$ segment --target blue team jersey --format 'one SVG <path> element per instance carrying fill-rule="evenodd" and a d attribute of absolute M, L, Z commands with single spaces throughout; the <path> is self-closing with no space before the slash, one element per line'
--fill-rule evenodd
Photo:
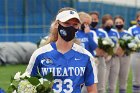
<path fill-rule="evenodd" d="M 131 35 L 135 37 L 136 36 L 140 37 L 140 27 L 136 25 L 133 26 L 128 29 L 128 31 Z"/>
<path fill-rule="evenodd" d="M 93 55 L 94 55 L 94 51 L 97 47 L 97 41 L 92 37 L 95 37 L 93 33 L 94 32 L 85 33 L 84 31 L 80 30 L 76 33 L 76 38 L 81 42 L 81 46 L 82 46 L 87 50 Z"/>
<path fill-rule="evenodd" d="M 121 39 L 124 35 L 130 36 L 132 36 L 128 33 L 129 32 L 125 30 L 121 32 L 118 32 Z"/>
<path fill-rule="evenodd" d="M 104 38 L 108 37 L 108 35 L 103 29 L 100 29 L 96 30 L 97 37 L 100 38 Z"/>
<path fill-rule="evenodd" d="M 110 37 L 113 41 L 114 43 L 118 43 L 117 42 L 120 37 L 119 34 L 115 29 L 111 29 L 110 31 L 106 31 L 108 35 L 108 37 Z M 105 30 L 104 29 L 104 31 L 105 31 Z"/>
<path fill-rule="evenodd" d="M 37 69 L 38 67 L 40 72 L 42 76 L 46 75 L 47 73 L 52 72 L 54 77 L 54 82 L 53 89 L 55 93 L 81 93 L 81 85 L 85 83 L 86 86 L 90 86 L 90 85 L 94 84 L 94 75 L 92 61 L 89 56 L 86 53 L 82 52 L 86 50 L 85 49 L 78 45 L 74 44 L 73 45 L 72 49 L 67 52 L 64 54 L 61 53 L 57 51 L 56 44 L 53 42 L 38 49 L 34 52 L 31 58 L 28 66 L 26 70 L 32 76 L 36 76 L 38 72 Z"/>

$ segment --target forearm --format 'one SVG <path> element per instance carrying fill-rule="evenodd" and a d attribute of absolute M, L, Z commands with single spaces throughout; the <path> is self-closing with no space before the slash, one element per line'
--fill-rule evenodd
<path fill-rule="evenodd" d="M 87 87 L 87 89 L 88 93 L 97 93 L 97 84 L 93 84 L 93 85 Z"/>

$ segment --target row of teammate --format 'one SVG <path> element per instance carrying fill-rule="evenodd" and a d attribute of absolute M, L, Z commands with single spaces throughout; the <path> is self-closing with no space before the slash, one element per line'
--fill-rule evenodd
<path fill-rule="evenodd" d="M 97 86 L 98 90 L 98 93 L 105 93 L 106 88 L 106 84 L 107 82 L 108 93 L 115 93 L 116 89 L 117 79 L 119 83 L 119 93 L 126 93 L 127 83 L 128 76 L 131 64 L 132 64 L 133 80 L 133 93 L 140 93 L 140 72 L 139 74 L 140 66 L 140 52 L 137 52 L 130 55 L 130 56 L 125 54 L 123 49 L 119 46 L 116 46 L 116 50 L 114 55 L 108 60 L 107 54 L 102 49 L 98 48 L 97 39 L 99 38 L 103 38 L 108 37 L 112 39 L 115 37 L 118 39 L 123 37 L 124 35 L 137 37 L 136 36 L 140 37 L 140 12 L 138 12 L 136 17 L 137 25 L 135 25 L 129 28 L 128 31 L 123 28 L 125 24 L 124 25 L 125 21 L 124 18 L 120 16 L 117 16 L 113 19 L 111 15 L 107 14 L 102 17 L 102 24 L 101 28 L 97 28 L 97 25 L 99 21 L 99 16 L 98 12 L 92 12 L 88 14 L 84 12 L 80 12 L 79 14 L 81 22 L 81 28 L 76 34 L 76 39 L 77 37 L 79 41 L 80 40 L 82 46 L 93 54 L 93 56 L 95 56 L 97 57 L 99 62 L 97 63 L 98 73 L 98 82 Z M 111 29 L 113 28 L 113 25 L 115 25 L 115 29 Z M 85 91 L 87 90 L 83 89 L 84 92 L 82 93 L 86 93 Z"/>
<path fill-rule="evenodd" d="M 130 34 L 123 30 L 124 21 L 122 17 L 119 16 L 115 17 L 115 22 L 113 22 L 112 16 L 108 15 L 103 16 L 102 21 L 102 28 L 100 29 L 96 29 L 96 26 L 98 22 L 96 19 L 98 20 L 98 13 L 91 13 L 91 16 L 86 13 L 82 12 L 78 15 L 75 9 L 69 8 L 63 8 L 59 10 L 59 11 L 54 22 L 52 23 L 51 27 L 51 31 L 49 37 L 47 38 L 46 45 L 36 50 L 31 57 L 29 64 L 27 67 L 26 72 L 27 72 L 32 76 L 36 76 L 39 72 L 44 76 L 49 72 L 53 72 L 54 80 L 54 82 L 53 89 L 55 93 L 81 93 L 81 88 L 84 83 L 87 87 L 88 88 L 82 88 L 82 93 L 86 93 L 86 89 L 87 89 L 88 93 L 97 93 L 96 90 L 96 84 L 94 83 L 97 83 L 98 93 L 105 93 L 105 85 L 108 80 L 108 92 L 111 93 L 115 93 L 116 82 L 119 75 L 119 79 L 120 93 L 125 93 L 126 91 L 126 83 L 130 66 L 130 61 L 129 57 L 125 55 L 123 50 L 120 47 L 116 48 L 116 53 L 112 57 L 110 60 L 106 61 L 107 55 L 103 50 L 98 48 L 97 39 L 99 37 L 103 38 L 108 37 L 114 37 L 119 38 L 125 34 L 136 36 L 140 34 L 139 25 L 139 21 L 138 22 L 137 26 L 131 28 L 130 30 Z M 138 72 L 139 66 L 139 62 L 133 62 L 133 64 L 135 63 L 136 65 L 133 65 L 135 70 L 133 74 L 133 78 L 135 82 L 133 82 L 133 92 L 135 93 L 139 93 L 140 91 L 140 84 L 138 84 L 140 79 L 139 73 Z M 96 68 L 94 62 L 93 56 L 97 56 L 97 57 L 99 61 L 100 62 L 96 63 L 98 68 L 98 81 L 96 75 Z M 75 35 L 76 33 L 76 38 L 80 40 L 81 42 L 80 43 L 84 48 L 74 43 L 78 41 L 74 40 Z M 139 61 L 138 59 L 139 54 L 137 53 L 130 59 L 132 60 Z M 111 29 L 114 23 L 115 23 L 116 27 L 116 30 Z M 138 15 L 136 19 L 140 21 L 140 15 Z M 80 30 L 78 30 L 78 29 L 80 25 Z M 90 50 L 91 54 L 88 52 Z M 137 65 L 138 67 L 134 67 Z M 83 49 L 86 48 L 87 50 Z"/>

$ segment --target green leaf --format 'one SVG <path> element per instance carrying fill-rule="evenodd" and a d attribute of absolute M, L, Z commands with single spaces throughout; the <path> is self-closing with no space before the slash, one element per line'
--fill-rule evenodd
<path fill-rule="evenodd" d="M 50 93 L 52 90 L 52 88 L 48 88 L 45 92 L 46 93 Z"/>
<path fill-rule="evenodd" d="M 51 89 L 52 88 L 54 83 L 54 82 L 53 80 L 50 84 Z"/>
<path fill-rule="evenodd" d="M 28 79 L 28 80 L 31 84 L 35 86 L 39 84 L 41 82 L 37 79 L 39 78 L 33 77 L 29 78 Z"/>
<path fill-rule="evenodd" d="M 50 82 L 48 81 L 44 81 L 43 85 L 44 85 L 46 89 L 50 86 Z"/>
<path fill-rule="evenodd" d="M 52 82 L 54 80 L 53 75 L 53 73 L 52 72 L 48 73 L 45 77 L 44 75 L 45 80 L 46 78 L 47 80 Z"/>
<path fill-rule="evenodd" d="M 38 93 L 45 93 L 45 86 L 41 85 L 40 85 L 36 88 L 37 92 Z"/>
<path fill-rule="evenodd" d="M 7 93 L 11 93 L 15 90 L 17 90 L 17 89 L 14 85 L 10 85 L 8 88 Z"/>
<path fill-rule="evenodd" d="M 10 82 L 12 83 L 14 79 L 14 76 L 11 76 Z"/>
<path fill-rule="evenodd" d="M 19 81 L 13 81 L 12 84 L 16 87 L 18 87 Z"/>
<path fill-rule="evenodd" d="M 38 75 L 35 77 L 39 79 L 43 77 L 41 75 Z"/>
<path fill-rule="evenodd" d="M 53 89 L 52 91 L 51 89 L 50 93 L 54 93 Z"/>
<path fill-rule="evenodd" d="M 38 74 L 37 77 L 40 78 L 38 77 L 42 78 L 44 77 L 40 74 L 39 67 L 37 65 L 37 70 Z"/>

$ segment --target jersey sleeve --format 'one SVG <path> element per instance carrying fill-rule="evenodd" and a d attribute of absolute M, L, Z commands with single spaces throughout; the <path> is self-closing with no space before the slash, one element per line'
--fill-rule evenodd
<path fill-rule="evenodd" d="M 98 83 L 98 78 L 97 78 L 97 64 L 96 64 L 95 58 L 92 55 L 90 52 L 83 48 L 83 47 L 79 46 L 79 45 L 75 44 L 74 45 L 76 48 L 73 47 L 73 49 L 81 53 L 88 55 L 90 57 L 89 64 L 91 64 L 91 66 L 89 65 L 89 67 L 92 67 L 93 70 L 91 70 L 91 68 L 90 69 L 91 71 L 94 71 L 92 73 L 94 73 L 94 78 L 93 79 L 94 79 L 94 83 Z M 85 79 L 85 80 L 88 80 L 88 78 Z M 86 70 L 86 71 L 89 71 L 89 70 Z M 87 72 L 87 75 L 88 75 L 88 72 Z M 87 77 L 85 76 L 85 77 Z M 88 67 L 88 66 L 87 67 Z M 91 73 L 91 72 L 90 72 Z M 90 78 L 89 79 L 90 79 Z"/>
<path fill-rule="evenodd" d="M 87 62 L 87 67 L 86 68 L 84 78 L 85 76 L 85 84 L 86 86 L 90 86 L 90 85 L 94 84 L 94 71 L 92 70 L 94 70 L 91 63 L 90 58 L 88 64 Z"/>
<path fill-rule="evenodd" d="M 39 62 L 36 51 L 35 51 L 31 57 L 28 65 L 26 69 L 26 73 L 27 72 L 32 76 L 36 76 L 38 73 Z"/>
<path fill-rule="evenodd" d="M 92 51 L 93 52 L 98 46 L 97 45 L 97 36 L 94 36 L 96 35 L 91 32 L 89 32 L 88 34 L 87 32 L 89 43 L 90 48 Z M 94 53 L 92 53 L 92 54 L 93 54 Z"/>
<path fill-rule="evenodd" d="M 128 33 L 132 36 L 133 36 L 132 32 L 132 28 L 131 26 L 128 30 Z"/>

